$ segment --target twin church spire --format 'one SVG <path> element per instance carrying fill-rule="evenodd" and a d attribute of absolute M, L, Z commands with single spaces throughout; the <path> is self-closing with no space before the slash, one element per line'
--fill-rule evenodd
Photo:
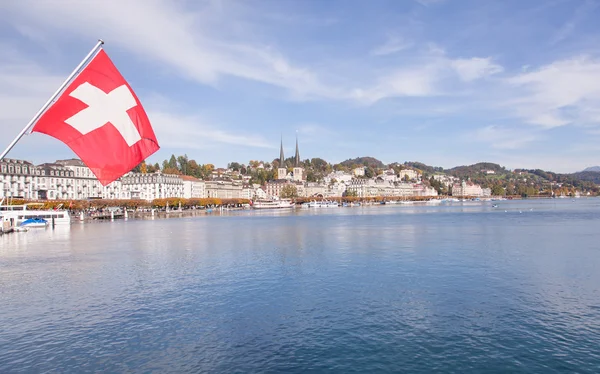
<path fill-rule="evenodd" d="M 303 181 L 303 169 L 301 163 L 299 151 L 298 137 L 296 133 L 296 145 L 292 177 L 294 181 Z M 285 167 L 285 161 L 282 138 L 281 137 L 280 150 L 279 165 L 278 174 L 278 179 L 286 179 L 287 175 L 287 170 Z"/>
<path fill-rule="evenodd" d="M 300 158 L 298 141 L 298 137 L 296 134 L 296 145 L 294 161 L 294 167 L 301 167 L 301 162 Z M 284 165 L 285 161 L 282 138 L 281 136 L 280 150 L 280 154 L 279 161 L 280 167 Z"/>

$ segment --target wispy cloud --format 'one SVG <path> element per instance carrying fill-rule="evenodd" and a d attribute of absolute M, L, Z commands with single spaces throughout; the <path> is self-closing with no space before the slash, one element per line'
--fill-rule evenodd
<path fill-rule="evenodd" d="M 414 44 L 413 42 L 409 41 L 404 38 L 396 36 L 393 36 L 388 38 L 386 42 L 374 48 L 370 52 L 370 54 L 376 56 L 384 56 L 392 54 L 411 48 Z"/>
<path fill-rule="evenodd" d="M 490 57 L 484 58 L 479 57 L 454 59 L 447 56 L 445 51 L 435 46 L 429 46 L 426 50 L 415 53 L 418 57 L 412 64 L 396 69 L 380 78 L 376 84 L 368 88 L 357 88 L 352 91 L 352 97 L 360 102 L 371 104 L 385 98 L 400 97 L 424 97 L 456 95 L 458 90 L 452 84 L 456 77 L 464 82 L 469 83 L 502 72 L 503 67 L 493 62 Z"/>
<path fill-rule="evenodd" d="M 522 129 L 491 125 L 468 133 L 463 136 L 470 142 L 484 143 L 488 144 L 491 148 L 505 150 L 513 150 L 522 148 L 542 139 L 544 137 L 538 132 L 532 131 L 531 129 L 527 130 Z"/>
<path fill-rule="evenodd" d="M 503 67 L 497 64 L 493 63 L 491 58 L 479 58 L 475 57 L 468 59 L 459 59 L 453 60 L 449 63 L 456 71 L 462 80 L 468 82 L 488 76 L 489 76 L 503 72 Z"/>
<path fill-rule="evenodd" d="M 583 56 L 575 58 L 557 61 L 534 70 L 519 74 L 506 80 L 512 87 L 518 89 L 512 93 L 517 97 L 513 100 L 507 100 L 505 105 L 513 109 L 518 117 L 522 118 L 528 123 L 548 128 L 561 126 L 569 124 L 588 125 L 600 125 L 600 120 L 597 109 L 600 105 L 600 62 L 587 56 Z"/>
<path fill-rule="evenodd" d="M 209 149 L 217 147 L 220 145 L 230 145 L 248 147 L 274 149 L 276 148 L 274 144 L 268 142 L 263 136 L 250 133 L 242 133 L 236 130 L 226 130 L 224 125 L 215 125 L 205 120 L 200 115 L 191 115 L 183 116 L 175 113 L 158 111 L 149 111 L 148 115 L 152 123 L 158 139 L 160 139 L 161 146 L 168 148 L 189 149 Z"/>
<path fill-rule="evenodd" d="M 2 4 L 8 21 L 16 24 L 26 23 L 47 26 L 54 32 L 82 35 L 92 38 L 102 35 L 108 43 L 116 44 L 138 54 L 174 67 L 181 76 L 207 84 L 214 84 L 223 76 L 233 76 L 265 83 L 284 88 L 297 95 L 313 95 L 325 97 L 339 96 L 336 92 L 321 82 L 309 68 L 294 65 L 273 47 L 250 42 L 239 43 L 238 39 L 225 37 L 233 32 L 223 26 L 231 23 L 218 21 L 229 19 L 228 14 L 222 9 L 225 5 L 219 2 L 204 2 L 195 10 L 184 9 L 181 3 L 160 0 L 144 1 L 127 1 L 109 0 L 101 2 L 41 2 L 26 0 Z"/>

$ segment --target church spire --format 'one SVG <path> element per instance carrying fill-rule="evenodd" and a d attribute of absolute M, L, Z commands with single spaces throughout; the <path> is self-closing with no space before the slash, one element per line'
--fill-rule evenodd
<path fill-rule="evenodd" d="M 298 136 L 296 131 L 296 146 L 295 157 L 295 161 L 294 166 L 296 167 L 300 167 L 300 159 L 298 143 Z"/>
<path fill-rule="evenodd" d="M 280 166 L 278 167 L 282 168 L 285 167 L 284 161 L 285 163 L 284 155 L 282 139 L 282 137 L 281 137 L 280 154 L 280 161 L 279 159 Z"/>

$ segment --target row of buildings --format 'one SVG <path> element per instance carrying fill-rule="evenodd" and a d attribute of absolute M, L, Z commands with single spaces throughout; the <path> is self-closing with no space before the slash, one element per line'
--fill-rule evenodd
<path fill-rule="evenodd" d="M 6 159 L 0 160 L 0 198 L 20 198 L 36 200 L 133 199 L 152 200 L 162 198 L 182 198 L 261 199 L 272 197 L 280 197 L 285 189 L 291 187 L 297 197 L 337 197 L 347 195 L 362 197 L 389 196 L 407 197 L 418 196 L 437 196 L 437 191 L 422 182 L 420 172 L 410 169 L 402 170 L 398 173 L 391 169 L 385 171 L 376 177 L 368 179 L 364 178 L 364 168 L 356 168 L 350 173 L 337 171 L 327 175 L 322 182 L 307 182 L 305 173 L 300 160 L 298 144 L 296 139 L 296 150 L 292 172 L 285 168 L 283 146 L 281 145 L 277 179 L 268 182 L 263 186 L 248 183 L 248 179 L 233 175 L 222 169 L 209 180 L 205 181 L 189 176 L 166 174 L 159 172 L 147 174 L 130 172 L 108 186 L 102 186 L 90 169 L 79 159 L 57 160 L 56 162 L 37 165 L 22 160 Z M 490 196 L 490 191 L 468 182 L 461 182 L 453 177 L 442 175 L 433 177 L 452 187 L 453 195 L 462 196 Z"/>

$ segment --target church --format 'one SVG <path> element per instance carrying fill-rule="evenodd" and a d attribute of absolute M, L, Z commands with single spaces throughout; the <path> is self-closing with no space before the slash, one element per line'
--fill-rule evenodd
<path fill-rule="evenodd" d="M 281 141 L 280 148 L 279 167 L 277 173 L 277 180 L 291 180 L 297 182 L 302 182 L 304 179 L 304 170 L 301 164 L 300 156 L 299 152 L 298 139 L 296 135 L 296 147 L 294 161 L 293 170 L 291 174 L 292 175 L 288 175 L 287 169 L 285 166 L 285 160 L 282 139 Z"/>
<path fill-rule="evenodd" d="M 287 185 L 295 185 L 299 197 L 300 196 L 304 196 L 304 184 L 305 174 L 300 159 L 298 140 L 296 135 L 296 150 L 294 159 L 292 172 L 290 174 L 285 166 L 285 160 L 282 139 L 280 146 L 279 167 L 276 175 L 277 179 L 270 181 L 266 183 L 266 191 L 267 195 L 275 197 L 280 195 L 281 190 Z"/>

